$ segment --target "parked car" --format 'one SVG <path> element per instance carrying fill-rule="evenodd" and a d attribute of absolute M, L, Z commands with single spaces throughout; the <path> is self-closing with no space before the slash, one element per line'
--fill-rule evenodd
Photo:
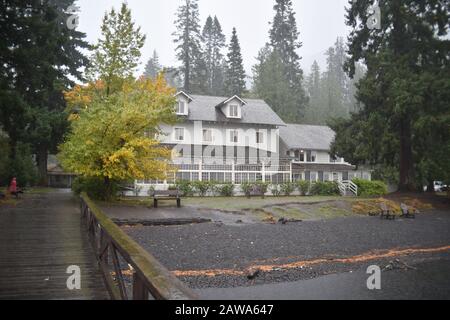
<path fill-rule="evenodd" d="M 444 192 L 448 191 L 448 187 L 450 187 L 446 185 L 441 181 L 434 181 L 434 191 L 437 192 Z M 424 189 L 424 191 L 427 191 L 428 186 L 425 186 Z"/>
<path fill-rule="evenodd" d="M 448 186 L 444 185 L 442 181 L 434 181 L 434 188 L 435 192 L 442 192 L 447 190 Z"/>

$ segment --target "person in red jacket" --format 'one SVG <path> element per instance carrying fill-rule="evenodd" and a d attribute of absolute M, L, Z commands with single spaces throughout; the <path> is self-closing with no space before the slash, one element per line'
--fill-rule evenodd
<path fill-rule="evenodd" d="M 15 177 L 14 177 L 11 182 L 9 187 L 9 191 L 11 195 L 14 195 L 17 199 L 20 193 L 24 193 L 21 190 L 17 188 L 17 181 Z"/>

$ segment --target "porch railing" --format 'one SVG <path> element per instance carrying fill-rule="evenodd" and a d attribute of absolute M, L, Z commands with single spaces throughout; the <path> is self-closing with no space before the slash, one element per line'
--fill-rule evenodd
<path fill-rule="evenodd" d="M 147 300 L 151 299 L 162 300 L 188 300 L 197 299 L 195 293 L 189 289 L 148 252 L 141 247 L 120 229 L 106 214 L 101 211 L 84 192 L 81 196 L 81 214 L 87 225 L 89 236 L 95 251 L 98 262 L 111 298 L 115 300 Z"/>
<path fill-rule="evenodd" d="M 339 188 L 343 196 L 347 195 L 347 191 L 350 191 L 353 195 L 357 196 L 358 194 L 358 187 L 353 181 L 347 180 L 343 180 L 345 181 L 339 182 Z"/>

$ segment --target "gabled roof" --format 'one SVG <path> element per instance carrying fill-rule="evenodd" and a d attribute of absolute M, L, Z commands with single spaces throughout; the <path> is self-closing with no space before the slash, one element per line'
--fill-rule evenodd
<path fill-rule="evenodd" d="M 182 95 L 183 95 L 190 101 L 188 102 L 192 102 L 194 99 L 189 95 L 183 91 L 179 91 L 175 96 Z"/>
<path fill-rule="evenodd" d="M 303 125 L 295 124 L 287 124 L 287 127 L 280 127 L 280 137 L 283 143 L 290 149 L 320 150 L 326 151 L 330 150 L 331 143 L 333 142 L 335 137 L 335 133 L 330 127 L 326 126 Z"/>
<path fill-rule="evenodd" d="M 239 97 L 240 96 L 234 95 L 234 96 L 223 101 L 216 107 L 220 107 L 235 99 L 239 100 L 243 105 L 245 105 L 248 103 Z"/>
<path fill-rule="evenodd" d="M 278 126 L 285 126 L 285 123 L 280 118 L 263 100 L 257 99 L 247 99 L 245 108 L 242 108 L 242 118 L 236 119 L 227 118 L 217 106 L 230 98 L 211 96 L 191 95 L 192 99 L 193 99 L 189 105 L 189 114 L 186 120 L 189 121 L 203 121 L 227 123 L 248 124 L 256 124 Z"/>

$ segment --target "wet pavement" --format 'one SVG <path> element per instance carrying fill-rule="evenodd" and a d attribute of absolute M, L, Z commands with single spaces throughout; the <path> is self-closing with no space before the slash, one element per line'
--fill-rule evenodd
<path fill-rule="evenodd" d="M 435 260 L 414 264 L 413 269 L 407 270 L 381 271 L 381 290 L 368 290 L 367 281 L 370 275 L 366 273 L 366 267 L 354 271 L 327 275 L 308 280 L 243 287 L 229 288 L 210 288 L 196 290 L 202 299 L 211 300 L 305 300 L 313 299 L 318 300 L 387 300 L 394 299 L 398 300 L 419 299 L 450 299 L 450 260 Z"/>

